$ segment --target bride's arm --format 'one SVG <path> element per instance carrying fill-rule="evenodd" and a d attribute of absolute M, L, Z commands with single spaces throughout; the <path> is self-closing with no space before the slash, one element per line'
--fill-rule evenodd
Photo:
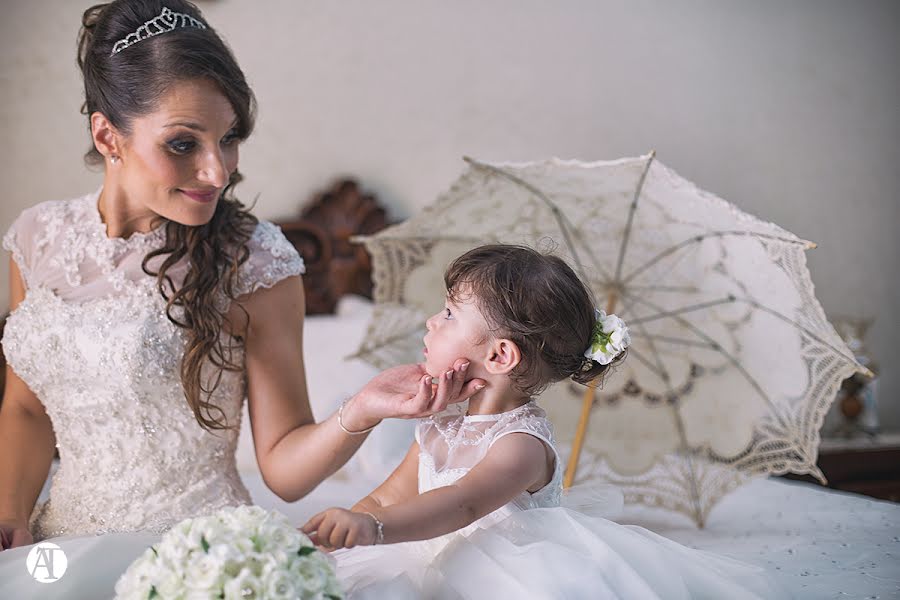
<path fill-rule="evenodd" d="M 6 381 L 0 418 L 0 527 L 14 547 L 32 543 L 31 533 L 27 530 L 29 517 L 45 481 L 51 465 L 56 441 L 51 422 L 40 401 L 21 379 L 6 365 Z M 25 289 L 16 263 L 10 259 L 10 310 L 14 310 L 24 297 Z"/>
<path fill-rule="evenodd" d="M 247 311 L 249 326 L 243 327 L 246 341 L 246 366 L 250 420 L 257 460 L 264 480 L 269 488 L 285 501 L 294 501 L 306 495 L 347 461 L 363 442 L 366 435 L 349 435 L 340 428 L 336 413 L 316 424 L 310 407 L 303 361 L 302 339 L 305 304 L 301 278 L 293 275 L 268 288 L 262 288 L 241 299 L 240 305 Z M 465 382 L 465 369 L 454 370 L 449 380 L 442 378 L 435 391 L 425 373 L 417 365 L 406 365 L 380 374 L 350 400 L 343 412 L 343 425 L 352 431 L 361 431 L 388 417 L 415 417 L 441 410 L 449 403 L 472 395 L 483 382 L 476 380 Z"/>

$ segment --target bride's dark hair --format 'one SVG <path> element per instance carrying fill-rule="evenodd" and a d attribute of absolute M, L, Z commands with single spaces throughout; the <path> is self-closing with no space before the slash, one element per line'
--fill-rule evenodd
<path fill-rule="evenodd" d="M 213 81 L 229 101 L 237 117 L 236 133 L 240 140 L 249 136 L 254 124 L 255 100 L 242 71 L 226 45 L 193 4 L 182 0 L 117 0 L 111 3 L 94 5 L 84 12 L 79 36 L 77 61 L 84 79 L 85 97 L 82 111 L 86 116 L 99 111 L 120 131 L 128 135 L 133 118 L 152 112 L 161 98 L 175 82 L 204 78 Z M 209 401 L 221 379 L 223 370 L 240 371 L 244 368 L 232 358 L 236 338 L 222 334 L 224 325 L 228 324 L 227 309 L 219 300 L 223 294 L 230 301 L 235 298 L 239 268 L 249 257 L 248 242 L 258 221 L 233 195 L 233 189 L 242 177 L 235 171 L 224 189 L 211 221 L 201 226 L 188 226 L 172 221 L 165 223 L 166 244 L 145 256 L 142 267 L 147 274 L 156 277 L 159 291 L 167 301 L 167 316 L 174 323 L 187 331 L 187 341 L 181 365 L 181 377 L 187 401 L 200 425 L 208 429 L 230 429 L 222 409 Z M 161 13 L 165 6 L 174 12 L 186 14 L 206 24 L 206 29 L 186 27 L 144 39 L 112 55 L 114 44 Z M 185 258 L 191 263 L 181 287 L 176 290 L 168 270 Z M 84 158 L 90 164 L 103 163 L 103 157 L 93 145 Z M 165 256 L 157 272 L 152 271 L 147 264 L 155 256 Z M 202 368 L 208 361 L 216 368 L 211 375 Z M 178 318 L 172 310 L 182 308 Z"/>

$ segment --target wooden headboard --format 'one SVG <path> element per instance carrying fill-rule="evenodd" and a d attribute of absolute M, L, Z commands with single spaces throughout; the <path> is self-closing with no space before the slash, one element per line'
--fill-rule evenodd
<path fill-rule="evenodd" d="M 385 210 L 372 194 L 362 192 L 355 180 L 345 178 L 335 182 L 330 189 L 318 194 L 302 208 L 298 219 L 276 222 L 287 238 L 299 251 L 306 265 L 306 272 L 303 277 L 307 314 L 322 314 L 333 313 L 338 300 L 345 294 L 354 294 L 372 298 L 371 260 L 363 245 L 350 242 L 352 236 L 374 234 L 388 225 Z"/>

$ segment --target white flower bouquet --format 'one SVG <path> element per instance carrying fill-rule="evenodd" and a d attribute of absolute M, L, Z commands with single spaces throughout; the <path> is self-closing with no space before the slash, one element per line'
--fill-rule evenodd
<path fill-rule="evenodd" d="M 131 600 L 211 598 L 244 600 L 251 599 L 339 599 L 344 597 L 336 578 L 330 558 L 315 548 L 310 539 L 291 525 L 286 517 L 275 511 L 269 512 L 255 505 L 221 509 L 212 515 L 183 520 L 167 532 L 158 544 L 149 548 L 127 569 L 115 586 L 116 598 Z"/>

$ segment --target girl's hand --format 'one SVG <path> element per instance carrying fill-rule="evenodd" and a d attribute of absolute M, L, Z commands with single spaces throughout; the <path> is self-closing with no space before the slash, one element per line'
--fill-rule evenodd
<path fill-rule="evenodd" d="M 327 551 L 343 548 L 351 548 L 358 545 L 375 545 L 377 534 L 377 525 L 371 515 L 351 511 L 339 508 L 330 508 L 314 516 L 301 528 L 302 532 L 307 534 L 314 543 Z"/>
<path fill-rule="evenodd" d="M 351 430 L 360 431 L 372 426 L 385 418 L 418 418 L 428 416 L 444 410 L 448 404 L 464 401 L 482 389 L 486 383 L 480 379 L 465 380 L 469 362 L 464 359 L 457 359 L 451 369 L 436 379 L 437 383 L 433 385 L 431 376 L 426 373 L 422 365 L 402 365 L 384 371 L 375 377 L 356 395 L 347 403 L 342 414 L 344 424 Z"/>
<path fill-rule="evenodd" d="M 25 525 L 6 522 L 0 522 L 0 551 L 22 546 L 33 544 L 33 537 Z"/>

